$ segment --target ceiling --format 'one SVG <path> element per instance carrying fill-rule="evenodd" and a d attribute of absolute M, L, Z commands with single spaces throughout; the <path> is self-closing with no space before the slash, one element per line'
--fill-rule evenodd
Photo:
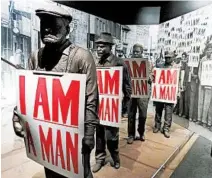
<path fill-rule="evenodd" d="M 154 22 L 154 18 L 158 18 L 157 24 L 187 13 L 197 9 L 204 6 L 212 3 L 212 1 L 55 1 L 58 3 L 80 10 L 103 18 L 109 20 L 125 25 L 139 24 L 142 25 L 144 24 L 142 20 L 135 20 L 139 13 L 139 18 L 145 18 L 145 24 L 148 23 L 148 18 L 150 19 L 148 24 L 152 24 L 152 19 Z M 160 8 L 158 12 L 154 12 L 158 9 L 156 7 Z M 154 8 L 148 8 L 152 6 Z"/>

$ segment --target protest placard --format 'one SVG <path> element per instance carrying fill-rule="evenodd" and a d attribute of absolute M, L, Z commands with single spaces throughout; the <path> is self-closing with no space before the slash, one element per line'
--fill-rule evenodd
<path fill-rule="evenodd" d="M 84 135 L 84 120 L 86 76 L 86 74 L 67 74 L 69 73 L 62 74 L 58 73 L 38 72 L 18 70 L 17 73 L 17 101 L 18 112 L 22 118 L 21 121 L 24 126 L 24 129 L 26 134 L 25 139 L 26 151 L 29 158 L 46 167 L 68 178 L 82 178 L 84 175 L 81 152 L 82 146 L 82 139 Z"/>
<path fill-rule="evenodd" d="M 178 87 L 179 79 L 179 69 L 170 68 L 168 69 L 160 68 L 156 68 L 154 71 L 155 80 L 154 81 L 152 84 L 151 100 L 154 101 L 162 102 L 167 103 L 171 103 L 176 104 L 177 100 Z"/>
<path fill-rule="evenodd" d="M 202 66 L 201 81 L 201 85 L 204 86 L 212 86 L 212 60 L 210 60 L 202 62 Z"/>
<path fill-rule="evenodd" d="M 99 93 L 99 114 L 100 124 L 103 125 L 115 127 L 120 127 L 121 119 L 122 99 L 122 71 L 122 67 L 97 67 L 97 78 Z"/>
<path fill-rule="evenodd" d="M 131 58 L 133 59 L 125 59 L 125 62 L 128 67 L 132 82 L 132 93 L 131 97 L 134 98 L 148 98 L 149 96 L 149 87 L 148 82 L 149 70 L 149 63 L 146 61 L 148 60 L 136 58 Z"/>
<path fill-rule="evenodd" d="M 190 53 L 189 55 L 188 66 L 191 67 L 198 67 L 200 58 L 199 59 L 199 54 Z"/>

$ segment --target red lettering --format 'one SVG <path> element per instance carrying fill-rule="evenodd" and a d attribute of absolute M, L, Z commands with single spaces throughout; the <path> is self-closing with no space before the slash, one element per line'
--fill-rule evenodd
<path fill-rule="evenodd" d="M 109 98 L 107 98 L 106 101 L 105 114 L 105 121 L 108 115 L 108 121 L 111 121 L 111 117 L 110 108 Z"/>
<path fill-rule="evenodd" d="M 54 165 L 54 157 L 53 150 L 52 135 L 52 128 L 49 128 L 48 131 L 47 138 L 45 138 L 45 136 L 43 132 L 42 126 L 40 125 L 39 124 L 39 129 L 40 141 L 41 145 L 42 157 L 45 162 L 45 154 L 49 163 L 50 161 L 50 153 L 51 155 L 52 164 Z"/>
<path fill-rule="evenodd" d="M 32 149 L 34 156 L 37 156 L 36 149 L 35 148 L 33 139 L 31 133 L 30 128 L 28 122 L 26 122 L 26 137 L 28 148 L 28 152 L 31 153 L 31 146 L 32 148 Z"/>
<path fill-rule="evenodd" d="M 171 87 L 171 100 L 176 101 L 177 100 L 176 96 L 177 97 L 176 91 L 176 87 Z"/>
<path fill-rule="evenodd" d="M 35 100 L 34 106 L 34 110 L 33 117 L 36 118 L 37 118 L 38 114 L 38 110 L 39 106 L 42 106 L 44 117 L 44 119 L 50 121 L 50 117 L 49 108 L 48 99 L 46 83 L 46 79 L 44 78 L 39 78 L 38 81 Z M 41 102 L 40 100 L 41 98 Z"/>
<path fill-rule="evenodd" d="M 161 70 L 161 73 L 159 79 L 159 84 L 165 84 L 166 83 L 165 76 L 165 71 L 163 70 Z"/>
<path fill-rule="evenodd" d="M 109 71 L 105 71 L 105 86 L 104 90 L 105 92 L 103 93 L 108 94 L 113 94 L 118 95 L 119 93 L 119 78 L 120 74 L 119 73 L 121 72 L 117 71 L 114 71 L 114 72 L 112 77 Z"/>
<path fill-rule="evenodd" d="M 118 115 L 119 107 L 118 109 L 119 103 L 119 99 L 116 99 L 112 98 L 112 122 L 114 122 L 114 119 L 117 124 L 118 122 Z M 115 120 L 114 118 L 115 116 Z"/>
<path fill-rule="evenodd" d="M 119 115 L 118 116 L 119 106 L 119 99 L 111 98 L 102 98 L 100 99 L 99 112 L 99 119 L 105 121 L 115 122 L 118 123 Z"/>
<path fill-rule="evenodd" d="M 102 71 L 101 70 L 97 70 L 97 78 L 99 93 L 101 94 L 105 92 L 103 92 L 103 88 L 102 75 Z"/>
<path fill-rule="evenodd" d="M 143 95 L 148 95 L 148 85 L 147 80 L 141 80 L 142 96 Z"/>
<path fill-rule="evenodd" d="M 26 115 L 26 106 L 25 91 L 25 76 L 19 76 L 19 93 L 20 99 L 19 97 L 20 106 L 20 110 L 21 114 Z"/>
<path fill-rule="evenodd" d="M 104 116 L 103 118 L 104 114 L 104 98 L 100 98 L 99 111 L 99 119 L 102 120 L 103 120 Z"/>
<path fill-rule="evenodd" d="M 168 100 L 166 99 L 170 100 L 171 99 L 170 96 L 170 86 L 167 86 L 166 91 L 166 95 L 165 99 Z"/>
<path fill-rule="evenodd" d="M 167 84 L 175 84 L 176 86 L 177 82 L 177 70 L 171 71 L 172 70 L 168 70 L 167 73 Z"/>
<path fill-rule="evenodd" d="M 156 100 L 157 96 L 156 86 L 154 85 L 152 94 L 152 98 L 155 98 Z"/>
<path fill-rule="evenodd" d="M 147 80 L 132 80 L 132 90 L 134 95 L 148 95 L 148 85 Z"/>
<path fill-rule="evenodd" d="M 132 71 L 130 65 L 130 61 L 125 61 L 125 63 L 128 67 L 129 72 L 131 77 L 134 77 L 132 75 Z"/>
<path fill-rule="evenodd" d="M 158 98 L 162 99 L 165 99 L 166 87 L 167 86 L 160 86 L 160 97 Z"/>
<path fill-rule="evenodd" d="M 60 157 L 61 161 L 61 165 L 64 170 L 65 168 L 65 163 L 63 151 L 62 145 L 61 134 L 60 130 L 57 130 L 57 134 L 56 145 L 56 166 L 58 166 L 58 157 Z"/>
<path fill-rule="evenodd" d="M 71 170 L 70 165 L 70 158 L 71 156 L 73 165 L 74 173 L 78 174 L 78 148 L 79 150 L 78 146 L 79 142 L 78 144 L 78 134 L 74 134 L 74 144 L 73 144 L 70 133 L 68 132 L 66 132 L 66 149 L 67 165 L 67 170 L 69 171 Z"/>
<path fill-rule="evenodd" d="M 79 102 L 79 98 L 80 82 L 78 81 L 72 81 L 70 84 L 67 92 L 66 95 L 65 95 L 59 79 L 53 79 L 53 88 L 52 95 L 53 93 L 52 100 L 52 110 L 53 114 L 52 115 L 53 119 L 51 119 L 55 122 L 58 122 L 59 115 L 58 117 L 59 104 L 60 102 L 60 106 L 63 124 L 67 124 L 68 116 L 68 112 L 70 107 L 70 125 L 78 126 L 78 114 Z M 71 108 L 70 106 L 71 104 Z"/>
<path fill-rule="evenodd" d="M 132 61 L 133 73 L 133 77 L 135 78 L 139 77 L 139 78 L 143 77 L 141 78 L 146 78 L 146 61 L 141 61 L 140 63 L 140 67 L 137 62 L 138 61 Z"/>

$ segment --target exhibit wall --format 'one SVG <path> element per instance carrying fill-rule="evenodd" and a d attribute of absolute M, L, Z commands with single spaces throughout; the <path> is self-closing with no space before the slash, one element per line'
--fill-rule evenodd
<path fill-rule="evenodd" d="M 209 5 L 204 7 L 184 15 L 178 17 L 160 24 L 159 27 L 158 38 L 158 42 L 157 49 L 158 53 L 162 51 L 163 52 L 169 50 L 176 50 L 177 54 L 181 55 L 183 52 L 187 52 L 189 55 L 189 61 L 191 62 L 190 66 L 196 67 L 200 58 L 201 57 L 206 45 L 212 38 L 212 5 Z"/>

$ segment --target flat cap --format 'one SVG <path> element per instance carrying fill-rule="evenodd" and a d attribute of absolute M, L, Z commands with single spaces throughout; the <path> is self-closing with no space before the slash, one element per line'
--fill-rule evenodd
<path fill-rule="evenodd" d="M 114 45 L 115 44 L 113 40 L 113 38 L 111 34 L 106 32 L 102 32 L 100 35 L 100 37 L 94 42 L 98 44 L 99 43 L 103 43 L 110 44 Z"/>
<path fill-rule="evenodd" d="M 40 17 L 44 16 L 44 15 L 59 17 L 67 19 L 70 23 L 72 20 L 72 16 L 63 8 L 59 6 L 54 5 L 53 7 L 52 5 L 44 8 L 37 9 L 36 12 L 35 10 L 37 16 Z"/>

